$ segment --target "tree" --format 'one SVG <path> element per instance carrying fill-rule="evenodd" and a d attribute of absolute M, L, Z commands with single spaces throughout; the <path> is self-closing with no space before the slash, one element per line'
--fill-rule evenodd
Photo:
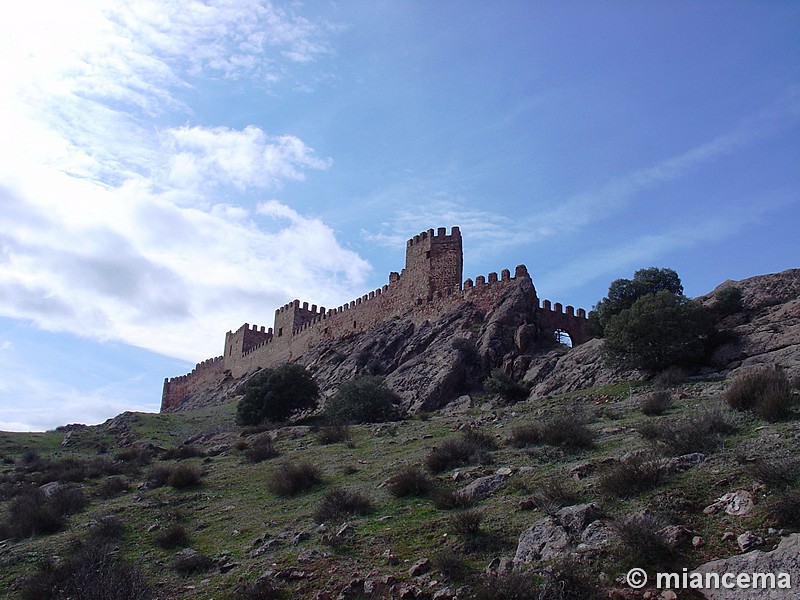
<path fill-rule="evenodd" d="M 602 337 L 605 335 L 605 329 L 610 319 L 624 310 L 631 308 L 638 299 L 649 294 L 656 294 L 661 291 L 667 291 L 679 296 L 683 295 L 683 288 L 680 278 L 674 270 L 667 268 L 650 267 L 636 271 L 632 280 L 626 279 L 617 279 L 610 284 L 607 296 L 602 299 L 589 314 L 589 324 L 592 334 Z"/>
<path fill-rule="evenodd" d="M 356 378 L 342 384 L 338 389 L 335 395 L 328 399 L 325 408 L 325 414 L 329 420 L 342 423 L 382 422 L 394 419 L 397 415 L 396 405 L 399 401 L 399 397 L 386 386 L 382 377 L 370 375 Z"/>
<path fill-rule="evenodd" d="M 319 394 L 318 387 L 307 370 L 299 365 L 288 363 L 274 369 L 265 369 L 251 379 L 247 384 L 244 395 L 237 407 L 237 422 L 241 425 L 256 425 L 268 420 L 273 421 L 284 421 L 298 411 L 315 408 Z"/>
<path fill-rule="evenodd" d="M 653 294 L 647 294 L 636 300 L 630 308 L 623 310 L 609 319 L 605 329 L 604 353 L 613 363 L 626 367 L 649 371 L 657 371 L 673 365 L 694 366 L 705 357 L 713 331 L 709 310 L 693 300 L 667 290 L 663 290 Z"/>

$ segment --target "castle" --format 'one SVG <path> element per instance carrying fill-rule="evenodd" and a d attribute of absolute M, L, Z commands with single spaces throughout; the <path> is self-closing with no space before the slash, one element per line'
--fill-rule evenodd
<path fill-rule="evenodd" d="M 331 309 L 295 300 L 276 310 L 273 327 L 244 324 L 237 330 L 226 332 L 223 355 L 200 363 L 187 375 L 166 379 L 164 383 L 161 411 L 173 409 L 192 393 L 226 376 L 239 378 L 259 368 L 273 367 L 302 358 L 310 349 L 324 342 L 363 332 L 386 320 L 403 315 L 417 325 L 433 320 L 467 302 L 487 314 L 497 305 L 512 278 L 509 270 L 478 277 L 462 282 L 463 261 L 462 238 L 459 227 L 453 227 L 448 235 L 446 228 L 430 229 L 407 240 L 405 267 L 400 273 L 392 272 L 386 285 L 339 307 Z M 565 331 L 575 346 L 590 338 L 585 310 L 543 301 L 540 306 L 537 298 L 534 308 L 539 329 L 548 336 Z M 524 264 L 515 268 L 514 278 L 531 278 Z"/>

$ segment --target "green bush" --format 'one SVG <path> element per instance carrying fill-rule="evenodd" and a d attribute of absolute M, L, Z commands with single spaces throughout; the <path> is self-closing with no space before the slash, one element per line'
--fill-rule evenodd
<path fill-rule="evenodd" d="M 530 391 L 526 385 L 516 381 L 509 376 L 501 369 L 496 368 L 491 371 L 490 376 L 484 380 L 483 385 L 484 389 L 488 392 L 499 395 L 504 400 L 509 403 L 514 403 L 526 399 Z"/>
<path fill-rule="evenodd" d="M 724 317 L 739 312 L 743 309 L 743 293 L 741 289 L 735 286 L 727 286 L 717 293 L 715 302 L 713 308 L 719 317 Z"/>
<path fill-rule="evenodd" d="M 331 422 L 340 423 L 357 423 L 382 422 L 395 419 L 398 413 L 397 406 L 400 398 L 385 385 L 382 377 L 371 375 L 356 378 L 342 384 L 334 395 L 327 400 L 325 407 L 325 415 Z"/>
<path fill-rule="evenodd" d="M 285 421 L 299 411 L 312 409 L 316 406 L 319 393 L 318 387 L 307 370 L 300 365 L 286 364 L 274 369 L 265 369 L 251 379 L 246 385 L 244 395 L 237 407 L 237 422 L 241 425 L 257 425 L 267 420 L 274 421 Z"/>
<path fill-rule="evenodd" d="M 630 309 L 637 300 L 647 295 L 654 295 L 662 291 L 666 291 L 679 296 L 683 294 L 683 287 L 677 273 L 672 269 L 652 267 L 636 271 L 632 280 L 626 279 L 619 279 L 612 282 L 609 287 L 608 294 L 590 311 L 589 318 L 590 329 L 595 336 L 604 336 L 606 327 L 612 318 L 626 309 Z"/>
<path fill-rule="evenodd" d="M 706 356 L 713 329 L 708 309 L 693 301 L 668 291 L 663 291 L 656 294 L 648 294 L 635 301 L 631 307 L 610 318 L 605 328 L 604 354 L 611 363 L 624 367 L 654 372 L 674 365 L 695 366 Z"/>

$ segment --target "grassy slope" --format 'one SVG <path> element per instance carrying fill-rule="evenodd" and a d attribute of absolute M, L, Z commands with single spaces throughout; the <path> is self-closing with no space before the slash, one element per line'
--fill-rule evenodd
<path fill-rule="evenodd" d="M 307 428 L 282 429 L 275 444 L 283 456 L 256 464 L 246 463 L 234 448 L 216 457 L 181 461 L 202 466 L 206 473 L 200 488 L 179 491 L 168 487 L 148 489 L 143 485 L 148 466 L 132 480 L 131 491 L 105 501 L 94 495 L 101 479 L 81 483 L 91 505 L 69 518 L 67 529 L 56 534 L 0 543 L 0 590 L 10 590 L 19 577 L 33 572 L 41 558 L 64 555 L 71 540 L 85 536 L 91 523 L 108 513 L 120 516 L 127 526 L 119 551 L 138 565 L 159 590 L 172 597 L 223 598 L 240 582 L 254 580 L 267 569 L 297 566 L 313 576 L 289 582 L 294 597 L 347 582 L 355 571 L 364 575 L 374 568 L 406 580 L 409 564 L 447 547 L 464 556 L 477 573 L 495 556 L 513 556 L 518 534 L 544 515 L 539 511 L 521 510 L 518 504 L 553 474 L 568 479 L 571 466 L 588 461 L 599 465 L 602 459 L 647 446 L 635 428 L 646 421 L 671 419 L 717 402 L 722 386 L 714 381 L 683 384 L 676 392 L 677 400 L 664 416 L 646 417 L 636 407 L 636 401 L 650 388 L 626 384 L 484 410 L 475 408 L 460 416 L 431 415 L 428 420 L 406 420 L 395 425 L 364 425 L 351 428 L 352 442 L 321 446 Z M 667 483 L 630 500 L 603 497 L 597 490 L 597 475 L 574 483 L 583 500 L 598 502 L 614 518 L 647 507 L 687 524 L 706 540 L 704 548 L 684 550 L 688 566 L 737 552 L 731 542 L 720 541 L 724 530 L 738 534 L 750 528 L 776 542 L 776 535 L 768 535 L 761 504 L 750 517 L 706 516 L 701 509 L 728 490 L 752 489 L 753 479 L 742 465 L 743 460 L 794 449 L 800 429 L 796 420 L 775 425 L 733 414 L 740 428 L 705 463 L 668 479 Z M 491 465 L 467 467 L 459 470 L 488 475 L 501 466 L 534 468 L 516 472 L 487 499 L 478 504 L 486 512 L 482 528 L 489 534 L 477 548 L 464 552 L 464 541 L 451 531 L 452 511 L 437 510 L 429 499 L 396 499 L 378 485 L 403 466 L 421 463 L 429 450 L 451 434 L 457 426 L 474 422 L 501 442 Z M 217 439 L 207 443 L 234 443 L 241 438 L 233 424 L 233 402 L 199 411 L 165 415 L 139 414 L 132 425 L 133 439 L 173 448 L 197 432 L 214 432 Z M 514 426 L 571 410 L 577 405 L 594 417 L 590 425 L 597 435 L 596 448 L 572 453 L 546 447 L 518 449 L 504 443 Z M 45 458 L 97 457 L 98 449 L 117 452 L 117 437 L 100 426 L 74 431 L 68 447 L 61 447 L 62 433 L 26 434 L 0 433 L 0 456 L 20 461 L 24 449 L 33 448 Z M 323 492 L 337 485 L 368 494 L 377 509 L 372 515 L 351 519 L 355 535 L 337 549 L 325 544 L 312 515 Z M 192 537 L 192 547 L 207 555 L 240 564 L 225 574 L 215 570 L 185 577 L 168 568 L 176 551 L 159 549 L 149 528 L 179 519 Z M 320 467 L 326 482 L 307 493 L 286 500 L 267 491 L 268 473 L 283 457 L 309 461 Z M 286 541 L 257 558 L 249 556 L 261 541 L 284 537 Z M 307 563 L 298 563 L 298 552 L 313 548 L 325 554 Z M 389 566 L 382 554 L 388 549 L 400 559 L 399 565 Z M 294 546 L 288 540 L 301 531 L 310 536 Z M 440 484 L 451 484 L 452 471 L 438 476 Z M 0 519 L 5 517 L 9 502 L 0 502 Z M 475 398 L 478 407 L 485 399 Z"/>

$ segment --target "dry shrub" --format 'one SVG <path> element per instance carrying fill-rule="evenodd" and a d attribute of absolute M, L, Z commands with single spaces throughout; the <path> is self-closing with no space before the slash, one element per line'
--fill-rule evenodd
<path fill-rule="evenodd" d="M 554 514 L 563 507 L 575 504 L 580 500 L 580 497 L 573 487 L 568 485 L 562 477 L 552 477 L 545 480 L 538 485 L 536 491 L 531 495 L 530 500 L 535 506 L 548 514 Z"/>
<path fill-rule="evenodd" d="M 199 573 L 209 571 L 213 565 L 213 560 L 209 557 L 195 551 L 181 551 L 172 563 L 172 568 L 179 573 L 183 575 L 188 575 L 194 573 Z"/>
<path fill-rule="evenodd" d="M 115 551 L 107 544 L 89 544 L 59 565 L 49 561 L 42 564 L 36 574 L 28 578 L 23 587 L 22 594 L 23 600 L 39 600 L 43 598 L 63 599 L 76 598 L 83 600 L 148 600 L 153 598 L 152 590 L 142 573 L 132 565 L 118 558 Z"/>
<path fill-rule="evenodd" d="M 278 600 L 286 597 L 281 587 L 267 577 L 263 577 L 254 582 L 249 584 L 245 584 L 236 589 L 231 600 Z"/>
<path fill-rule="evenodd" d="M 665 469 L 663 464 L 656 455 L 647 453 L 634 455 L 626 460 L 615 463 L 604 470 L 600 475 L 598 482 L 598 487 L 603 494 L 623 498 L 631 498 L 657 486 L 662 482 L 665 476 Z"/>
<path fill-rule="evenodd" d="M 340 488 L 336 488 L 326 492 L 323 496 L 317 508 L 315 515 L 315 521 L 322 522 L 336 520 L 340 520 L 349 516 L 364 516 L 369 514 L 374 510 L 371 501 L 365 496 L 359 492 Z"/>
<path fill-rule="evenodd" d="M 402 470 L 390 479 L 387 485 L 389 492 L 396 497 L 425 497 L 429 495 L 434 488 L 434 481 L 429 477 L 419 468 L 415 466 L 411 466 Z"/>
<path fill-rule="evenodd" d="M 252 447 L 245 448 L 243 454 L 248 461 L 255 463 L 270 459 L 276 457 L 280 454 L 273 444 L 271 437 L 268 434 L 260 436 L 254 440 Z"/>
<path fill-rule="evenodd" d="M 112 476 L 105 479 L 98 488 L 97 492 L 99 496 L 107 499 L 128 491 L 131 488 L 129 483 L 123 476 Z"/>
<path fill-rule="evenodd" d="M 432 449 L 425 459 L 426 466 L 434 473 L 442 472 L 453 468 L 470 464 L 488 463 L 491 451 L 497 449 L 497 443 L 493 437 L 483 432 L 470 428 L 465 430 L 461 435 L 445 439 L 440 446 Z"/>
<path fill-rule="evenodd" d="M 794 458 L 776 458 L 766 459 L 762 458 L 757 460 L 750 465 L 748 469 L 751 475 L 760 482 L 767 485 L 770 489 L 777 488 L 790 488 L 800 483 L 800 459 Z"/>
<path fill-rule="evenodd" d="M 614 523 L 614 529 L 618 537 L 618 541 L 615 551 L 621 563 L 627 565 L 634 565 L 644 568 L 658 568 L 664 570 L 670 570 L 677 558 L 675 550 L 668 545 L 659 531 L 669 523 L 649 512 L 644 512 L 621 520 Z"/>
<path fill-rule="evenodd" d="M 198 447 L 190 444 L 185 444 L 175 448 L 169 449 L 161 456 L 161 460 L 180 460 L 194 458 L 202 458 L 206 456 L 205 451 Z"/>
<path fill-rule="evenodd" d="M 739 411 L 750 411 L 770 422 L 775 422 L 788 419 L 792 414 L 792 387 L 784 371 L 780 369 L 766 369 L 758 371 L 753 371 L 740 376 L 724 391 L 724 398 L 730 407 Z"/>
<path fill-rule="evenodd" d="M 722 409 L 710 409 L 701 413 L 687 417 L 660 421 L 656 423 L 648 422 L 639 427 L 639 433 L 648 441 L 661 443 L 665 453 L 675 456 L 697 452 L 709 452 L 715 450 L 722 444 L 723 436 L 734 432 L 737 428 Z"/>
<path fill-rule="evenodd" d="M 450 523 L 452 528 L 456 533 L 465 537 L 474 537 L 480 534 L 480 527 L 485 515 L 483 511 L 479 509 L 467 509 L 455 513 L 450 519 Z"/>
<path fill-rule="evenodd" d="M 185 489 L 199 486 L 201 482 L 203 474 L 202 470 L 199 466 L 181 464 L 173 467 L 167 481 L 168 485 L 176 489 Z"/>
<path fill-rule="evenodd" d="M 155 537 L 155 543 L 160 547 L 166 549 L 172 549 L 180 547 L 187 547 L 190 543 L 190 538 L 187 532 L 183 526 L 178 524 L 173 524 L 157 534 Z"/>
<path fill-rule="evenodd" d="M 514 446 L 522 448 L 531 445 L 545 445 L 572 450 L 587 449 L 594 446 L 594 432 L 588 428 L 585 417 L 581 415 L 570 415 L 553 417 L 538 423 L 525 424 L 514 428 L 509 443 Z"/>
<path fill-rule="evenodd" d="M 795 530 L 800 529 L 800 491 L 793 490 L 774 497 L 770 499 L 767 505 L 767 517 L 771 524 L 777 527 L 783 528 L 787 528 Z"/>
<path fill-rule="evenodd" d="M 672 402 L 672 394 L 665 390 L 657 390 L 649 394 L 642 399 L 639 404 L 639 407 L 643 414 L 650 416 L 655 416 L 663 414 L 670 406 Z"/>
<path fill-rule="evenodd" d="M 319 469 L 311 463 L 305 462 L 296 463 L 289 461 L 285 461 L 272 471 L 268 478 L 267 484 L 269 490 L 278 495 L 283 496 L 293 496 L 305 491 L 309 490 L 321 482 L 321 477 Z"/>
<path fill-rule="evenodd" d="M 442 510 L 448 510 L 468 508 L 474 503 L 467 495 L 459 493 L 451 488 L 438 488 L 432 494 L 433 503 L 435 507 Z"/>
<path fill-rule="evenodd" d="M 322 426 L 316 436 L 319 443 L 326 445 L 349 440 L 351 436 L 348 423 L 336 422 Z"/>
<path fill-rule="evenodd" d="M 434 568 L 439 572 L 448 580 L 452 582 L 462 582 L 469 576 L 471 569 L 465 557 L 451 549 L 447 548 L 439 551 L 431 557 L 431 561 Z"/>

